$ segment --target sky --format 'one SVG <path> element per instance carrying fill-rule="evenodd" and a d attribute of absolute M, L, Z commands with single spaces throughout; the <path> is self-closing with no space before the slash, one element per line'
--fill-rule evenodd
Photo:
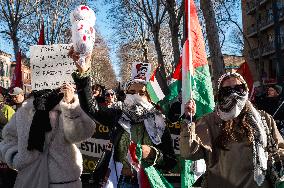
<path fill-rule="evenodd" d="M 110 41 L 112 41 L 112 37 L 114 34 L 112 30 L 108 20 L 107 19 L 107 13 L 110 7 L 110 6 L 106 4 L 104 0 L 96 0 L 96 5 L 95 3 L 96 10 L 95 12 L 97 17 L 96 22 L 96 28 L 99 30 L 103 37 L 107 42 L 110 49 L 110 53 L 111 59 L 115 72 L 118 78 L 119 71 L 119 67 L 117 65 L 118 59 L 116 55 L 116 50 L 114 44 Z M 7 40 L 3 40 L 3 35 L 0 35 L 0 50 L 1 50 L 8 53 L 13 54 L 13 48 L 12 43 Z M 223 53 L 228 54 L 230 54 L 230 52 L 223 51 Z M 239 14 L 240 19 L 241 21 L 241 14 Z M 241 55 L 239 54 L 234 54 L 237 55 Z M 92 4 L 91 7 L 93 7 Z"/>
<path fill-rule="evenodd" d="M 113 33 L 107 20 L 107 12 L 109 8 L 109 6 L 104 3 L 104 0 L 97 0 L 96 6 L 97 11 L 95 12 L 96 14 L 96 26 L 95 26 L 101 33 L 104 38 L 108 43 L 111 50 L 110 54 L 114 69 L 117 76 L 118 76 L 119 71 L 119 67 L 116 65 L 117 60 L 118 60 L 115 54 L 115 50 L 112 46 L 110 40 L 111 42 L 111 37 L 113 34 Z M 11 42 L 8 41 L 10 40 L 4 40 L 3 37 L 5 36 L 1 35 L 0 36 L 0 50 L 10 54 L 13 54 L 13 47 Z M 14 57 L 11 59 L 14 60 Z"/>

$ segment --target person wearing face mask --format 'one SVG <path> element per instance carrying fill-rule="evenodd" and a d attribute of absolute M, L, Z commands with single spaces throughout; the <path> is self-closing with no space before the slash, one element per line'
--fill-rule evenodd
<path fill-rule="evenodd" d="M 185 106 L 185 115 L 188 117 L 181 129 L 180 151 L 183 158 L 193 160 L 204 159 L 206 162 L 206 171 L 203 182 L 203 187 L 238 188 L 272 188 L 280 184 L 283 179 L 284 142 L 280 134 L 272 117 L 265 112 L 255 109 L 248 99 L 248 89 L 245 81 L 242 76 L 236 73 L 226 73 L 219 79 L 218 90 L 218 100 L 214 112 L 207 114 L 195 122 L 190 122 L 190 116 L 195 115 L 196 107 L 194 100 L 190 100 Z"/>
<path fill-rule="evenodd" d="M 125 88 L 126 92 L 126 96 L 124 102 L 120 103 L 121 105 L 111 108 L 98 105 L 94 105 L 89 91 L 90 83 L 90 76 L 88 76 L 89 66 L 81 67 L 76 62 L 78 59 L 78 55 L 72 48 L 69 53 L 69 56 L 73 58 L 78 68 L 78 72 L 72 74 L 77 87 L 81 106 L 89 115 L 94 120 L 106 126 L 108 126 L 111 131 L 111 141 L 113 145 L 113 157 L 110 161 L 111 165 L 114 161 L 115 167 L 109 169 L 110 171 L 105 173 L 109 175 L 108 177 L 101 177 L 107 181 L 103 182 L 95 182 L 96 186 L 101 187 L 108 186 L 111 181 L 113 186 L 113 187 L 128 188 L 126 187 L 138 188 L 141 181 L 138 181 L 138 176 L 136 171 L 128 157 L 129 147 L 131 143 L 141 143 L 142 147 L 142 161 L 150 166 L 152 165 L 157 169 L 166 172 L 170 171 L 176 164 L 176 159 L 169 130 L 167 129 L 163 115 L 152 105 L 146 89 L 146 81 L 138 79 L 131 80 L 127 83 Z M 90 64 L 89 60 L 86 58 L 86 65 Z M 103 170 L 100 174 L 104 174 Z M 115 178 L 111 180 L 112 176 Z"/>

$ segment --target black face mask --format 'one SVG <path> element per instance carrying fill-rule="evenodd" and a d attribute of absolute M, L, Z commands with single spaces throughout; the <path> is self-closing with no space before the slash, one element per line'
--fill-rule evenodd
<path fill-rule="evenodd" d="M 241 96 L 245 96 L 247 91 L 245 84 L 239 84 L 241 85 L 229 86 L 221 87 L 219 90 L 218 95 L 218 99 L 219 101 L 223 99 L 222 98 L 229 96 L 234 93 L 235 93 Z"/>

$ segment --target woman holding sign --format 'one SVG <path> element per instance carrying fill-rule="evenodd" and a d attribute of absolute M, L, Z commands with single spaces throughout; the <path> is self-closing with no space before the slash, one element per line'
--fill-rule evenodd
<path fill-rule="evenodd" d="M 18 174 L 14 188 L 52 188 L 56 187 L 65 188 L 81 188 L 80 176 L 82 171 L 82 156 L 75 144 L 91 137 L 95 130 L 95 124 L 85 113 L 80 107 L 78 98 L 74 93 L 74 89 L 71 85 L 67 84 L 58 89 L 47 89 L 33 92 L 33 96 L 25 101 L 20 109 L 14 115 L 7 125 L 3 128 L 3 140 L 0 144 L 0 160 L 5 162 L 12 168 L 17 169 Z"/>
<path fill-rule="evenodd" d="M 146 89 L 146 80 L 134 79 L 129 81 L 126 88 L 126 98 L 122 104 L 114 108 L 108 108 L 103 106 L 99 106 L 96 102 L 92 101 L 90 86 L 90 57 L 86 58 L 85 65 L 81 66 L 77 62 L 79 58 L 79 54 L 72 48 L 69 53 L 77 65 L 78 71 L 72 74 L 77 86 L 79 98 L 81 106 L 90 117 L 104 125 L 109 127 L 112 133 L 111 140 L 114 147 L 113 152 L 113 156 L 109 164 L 109 172 L 107 177 L 103 177 L 107 182 L 102 182 L 107 188 L 109 184 L 115 187 L 139 187 L 139 185 L 143 187 L 147 185 L 152 187 L 158 184 L 162 187 L 172 187 L 160 173 L 158 170 L 169 171 L 175 166 L 176 162 L 170 133 L 166 126 L 164 119 L 161 113 L 152 105 Z M 98 186 L 101 182 L 95 182 Z"/>

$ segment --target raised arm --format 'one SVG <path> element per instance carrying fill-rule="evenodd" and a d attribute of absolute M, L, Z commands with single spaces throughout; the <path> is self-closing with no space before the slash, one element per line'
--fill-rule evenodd
<path fill-rule="evenodd" d="M 72 74 L 72 76 L 74 80 L 76 85 L 79 98 L 79 100 L 81 107 L 93 120 L 98 122 L 106 126 L 111 126 L 115 125 L 118 119 L 121 115 L 121 110 L 117 109 L 113 109 L 104 107 L 100 107 L 97 102 L 92 96 L 91 83 L 90 73 L 91 69 L 91 56 L 87 57 L 85 63 L 83 67 L 78 64 L 77 62 L 79 58 L 79 53 L 75 52 L 73 46 L 70 50 L 68 55 L 73 59 L 76 65 L 78 70 Z"/>
<path fill-rule="evenodd" d="M 180 156 L 186 159 L 193 160 L 205 159 L 205 155 L 204 155 L 206 151 L 210 151 L 212 150 L 210 133 L 208 126 L 208 124 L 205 118 L 200 119 L 196 124 L 194 122 L 190 122 L 190 116 L 194 116 L 196 109 L 195 101 L 191 100 L 185 105 L 185 112 L 186 118 L 183 125 L 181 126 L 180 141 Z"/>

